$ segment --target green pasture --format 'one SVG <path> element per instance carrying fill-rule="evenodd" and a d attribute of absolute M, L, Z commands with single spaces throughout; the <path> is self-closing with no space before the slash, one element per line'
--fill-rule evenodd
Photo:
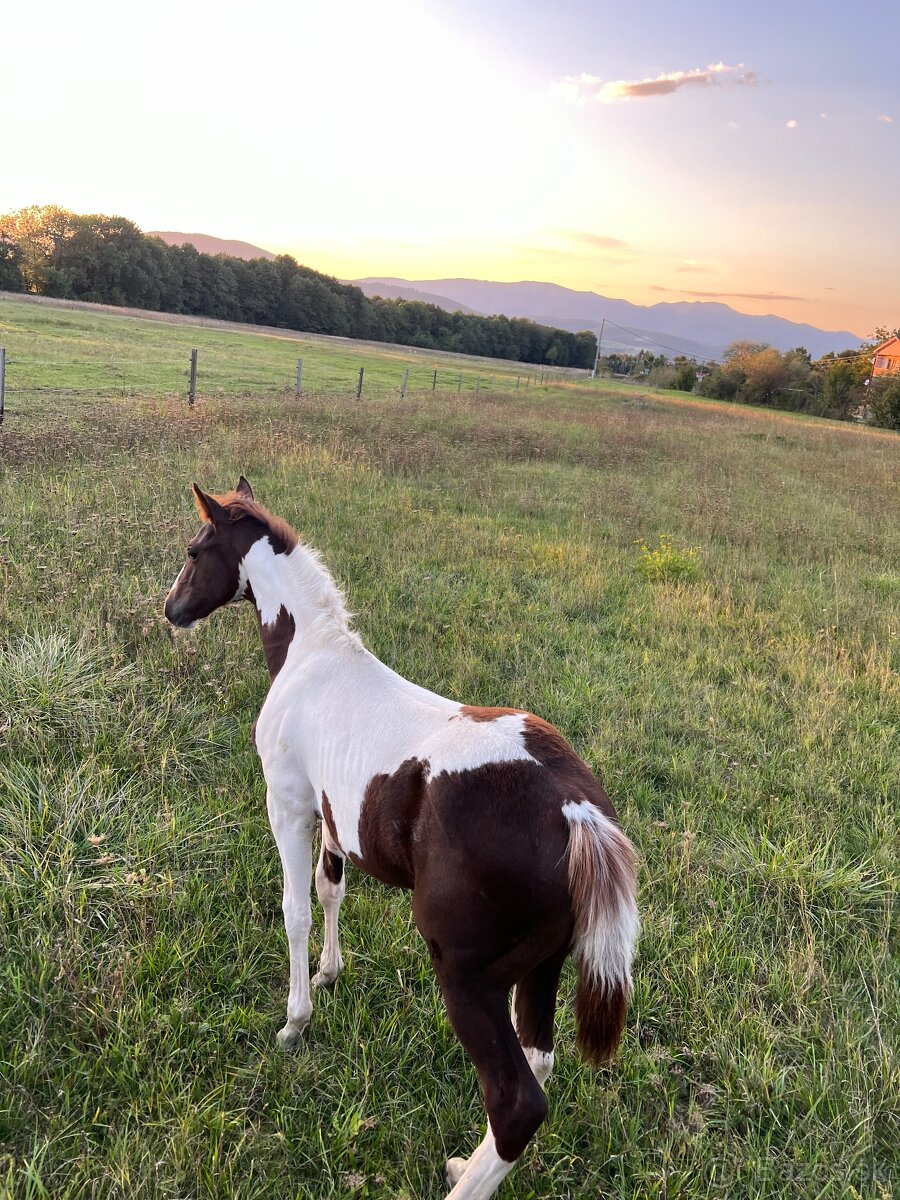
<path fill-rule="evenodd" d="M 0 1194 L 26 1198 L 437 1200 L 445 1157 L 474 1149 L 484 1124 L 475 1075 L 452 1035 L 406 896 L 352 872 L 342 918 L 345 975 L 319 1001 L 302 1050 L 290 1057 L 275 1050 L 288 985 L 280 874 L 249 731 L 268 681 L 250 610 L 223 610 L 190 634 L 171 630 L 160 609 L 196 524 L 189 483 L 218 491 L 246 474 L 260 499 L 318 546 L 343 587 L 367 645 L 408 678 L 469 703 L 527 707 L 558 725 L 601 776 L 639 853 L 643 929 L 626 1037 L 612 1067 L 592 1072 L 574 1051 L 573 972 L 564 973 L 548 1121 L 498 1194 L 504 1200 L 890 1199 L 897 1174 L 898 1118 L 896 900 L 900 761 L 900 437 L 865 429 L 593 385 L 456 395 L 454 388 L 358 403 L 349 389 L 278 395 L 298 343 L 0 303 L 0 323 L 11 357 L 58 364 L 30 381 L 36 390 L 65 378 L 78 395 L 10 389 L 0 440 Z M 189 412 L 175 386 L 192 344 L 205 360 L 220 342 L 270 372 L 220 380 Z M 119 392 L 67 371 L 64 360 L 131 363 Z M 323 380 L 336 362 L 397 366 L 377 350 L 323 346 Z"/>
<path fill-rule="evenodd" d="M 149 319 L 5 298 L 0 299 L 0 345 L 7 348 L 7 411 L 10 418 L 50 408 L 77 410 L 80 404 L 113 397 L 187 395 L 191 350 L 198 349 L 197 396 L 206 398 L 296 392 L 298 359 L 302 359 L 301 387 L 306 393 L 355 394 L 363 368 L 363 396 L 399 395 L 407 371 L 407 392 L 516 390 L 534 386 L 543 378 L 558 380 L 576 374 L 528 365 L 306 334 L 297 336 L 289 331 L 251 332 L 219 322 L 196 324 L 179 323 L 177 319 Z"/>

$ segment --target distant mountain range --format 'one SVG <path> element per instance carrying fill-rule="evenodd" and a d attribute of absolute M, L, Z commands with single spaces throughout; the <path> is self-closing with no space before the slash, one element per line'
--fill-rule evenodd
<path fill-rule="evenodd" d="M 199 252 L 214 255 L 226 255 L 246 260 L 257 258 L 273 260 L 277 257 L 274 253 L 242 241 L 221 239 L 211 235 L 165 231 L 146 231 L 146 236 L 159 238 L 167 244 L 179 246 L 188 243 L 193 245 Z"/>
<path fill-rule="evenodd" d="M 770 344 L 783 351 L 803 345 L 815 358 L 830 351 L 858 348 L 861 338 L 850 331 L 827 331 L 774 316 L 751 316 L 718 302 L 666 302 L 645 307 L 587 291 L 577 291 L 554 284 L 534 282 L 502 283 L 469 279 L 443 279 L 412 280 L 370 277 L 353 281 L 369 295 L 386 294 L 385 289 L 417 299 L 416 291 L 430 295 L 430 301 L 451 311 L 464 305 L 477 312 L 526 317 L 543 324 L 575 331 L 588 329 L 597 334 L 604 319 L 602 349 L 647 350 L 718 359 L 730 343 L 742 339 Z"/>
<path fill-rule="evenodd" d="M 646 307 L 592 292 L 572 290 L 552 283 L 530 282 L 502 283 L 462 278 L 414 280 L 391 277 L 370 277 L 347 281 L 359 287 L 368 296 L 408 299 L 433 304 L 447 311 L 528 318 L 542 324 L 574 331 L 589 330 L 599 335 L 603 320 L 602 351 L 643 349 L 700 358 L 720 358 L 728 345 L 739 339 L 768 343 L 783 351 L 803 345 L 815 359 L 826 353 L 858 348 L 861 337 L 848 331 L 828 331 L 771 315 L 751 316 L 718 302 L 664 302 Z M 157 236 L 170 245 L 192 244 L 201 252 L 239 257 L 275 259 L 274 253 L 245 242 L 217 238 L 210 235 L 151 230 L 149 236 Z"/>
<path fill-rule="evenodd" d="M 346 281 L 360 288 L 367 297 L 377 296 L 387 299 L 405 299 L 434 305 L 448 312 L 458 311 L 467 314 L 486 315 L 460 302 L 454 301 L 445 296 L 423 291 L 405 281 L 373 278 Z"/>

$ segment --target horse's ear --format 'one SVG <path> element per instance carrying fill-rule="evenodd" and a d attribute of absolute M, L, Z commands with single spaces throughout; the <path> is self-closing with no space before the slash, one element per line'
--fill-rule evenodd
<path fill-rule="evenodd" d="M 202 520 L 209 521 L 215 525 L 227 519 L 227 514 L 225 509 L 213 496 L 203 493 L 196 483 L 192 484 L 196 508 Z"/>
<path fill-rule="evenodd" d="M 242 474 L 235 489 L 236 494 L 250 500 L 254 499 L 253 491 L 249 483 Z"/>

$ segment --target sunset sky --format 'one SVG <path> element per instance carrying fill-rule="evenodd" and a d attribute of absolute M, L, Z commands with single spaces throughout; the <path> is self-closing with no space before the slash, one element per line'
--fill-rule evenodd
<path fill-rule="evenodd" d="M 746 313 L 768 313 L 865 336 L 877 325 L 900 325 L 900 4 L 895 0 L 760 0 L 741 6 L 710 0 L 633 0 L 630 4 L 566 0 L 530 5 L 514 0 L 352 0 L 327 3 L 226 0 L 122 5 L 119 0 L 50 1 L 40 6 L 8 5 L 2 26 L 0 211 L 47 203 L 129 217 L 145 229 L 170 229 L 243 239 L 345 278 L 372 275 L 545 280 L 643 303 L 717 298 Z"/>

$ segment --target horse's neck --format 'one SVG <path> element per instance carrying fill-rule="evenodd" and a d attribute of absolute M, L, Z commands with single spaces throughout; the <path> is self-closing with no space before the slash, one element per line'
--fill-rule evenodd
<path fill-rule="evenodd" d="M 299 545 L 288 554 L 275 554 L 267 542 L 257 544 L 245 558 L 244 567 L 259 616 L 260 628 L 273 685 L 266 703 L 258 744 L 261 754 L 274 752 L 265 729 L 288 721 L 293 731 L 292 755 L 301 755 L 313 779 L 325 787 L 327 779 L 338 779 L 338 790 L 355 792 L 364 780 L 415 753 L 416 744 L 460 705 L 406 680 L 364 648 L 358 635 L 351 630 L 342 595 L 315 553 Z M 298 677 L 304 681 L 301 688 L 293 686 Z"/>
<path fill-rule="evenodd" d="M 261 634 L 270 671 L 274 676 L 273 662 L 283 661 L 287 653 L 311 649 L 327 642 L 359 644 L 357 636 L 350 629 L 348 616 L 340 591 L 314 552 L 299 544 L 288 553 L 276 553 L 267 538 L 262 538 L 251 547 L 241 563 L 241 574 L 248 584 L 258 613 Z"/>

